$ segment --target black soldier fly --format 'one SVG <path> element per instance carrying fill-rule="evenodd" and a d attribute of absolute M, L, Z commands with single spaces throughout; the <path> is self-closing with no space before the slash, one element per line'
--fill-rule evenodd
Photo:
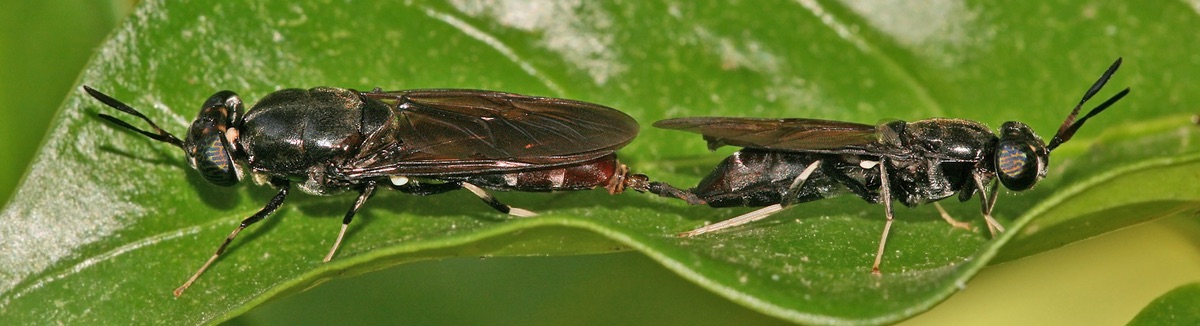
<path fill-rule="evenodd" d="M 380 185 L 415 195 L 432 195 L 465 188 L 499 212 L 519 216 L 531 216 L 535 213 L 501 203 L 484 189 L 523 191 L 583 190 L 604 187 L 614 195 L 627 187 L 644 192 L 647 178 L 639 174 L 628 174 L 628 169 L 617 161 L 615 151 L 627 144 L 638 134 L 638 123 L 624 113 L 608 107 L 585 102 L 491 91 L 446 89 L 363 92 L 341 88 L 285 89 L 267 95 L 247 112 L 240 97 L 231 91 L 219 91 L 205 102 L 183 141 L 168 133 L 133 108 L 85 85 L 86 92 L 106 105 L 137 117 L 149 124 L 152 133 L 103 113 L 99 117 L 154 139 L 183 149 L 191 166 L 209 182 L 222 186 L 232 186 L 249 174 L 258 184 L 271 184 L 279 191 L 261 210 L 241 222 L 212 255 L 174 294 L 180 296 L 222 253 L 240 231 L 268 216 L 282 205 L 294 182 L 305 193 L 329 195 L 344 191 L 357 191 L 358 197 L 343 218 L 341 230 L 324 261 L 332 260 L 354 215 Z"/>
<path fill-rule="evenodd" d="M 694 188 L 684 190 L 659 182 L 650 183 L 649 191 L 663 196 L 682 199 L 693 205 L 707 204 L 712 207 L 764 207 L 746 214 L 686 232 L 679 236 L 694 236 L 756 221 L 798 203 L 823 199 L 849 192 L 871 203 L 884 205 L 886 220 L 872 270 L 877 275 L 893 217 L 892 200 L 911 206 L 934 202 L 957 194 L 961 202 L 978 193 L 981 198 L 982 214 L 993 236 L 1005 230 L 991 215 L 998 189 L 996 179 L 1007 188 L 1016 191 L 1029 189 L 1046 176 L 1049 153 L 1072 137 L 1085 122 L 1125 96 L 1130 88 L 1124 89 L 1080 118 L 1076 118 L 1083 104 L 1098 92 L 1120 66 L 1118 58 L 1091 87 L 1047 144 L 1024 123 L 1014 121 L 1004 122 L 997 136 L 981 123 L 962 119 L 935 118 L 911 122 L 887 121 L 874 125 L 810 119 L 773 119 L 702 117 L 670 119 L 654 123 L 655 127 L 693 132 L 703 135 L 711 150 L 726 145 L 743 147 L 722 162 Z M 958 228 L 967 225 L 953 219 L 938 206 L 943 218 Z"/>

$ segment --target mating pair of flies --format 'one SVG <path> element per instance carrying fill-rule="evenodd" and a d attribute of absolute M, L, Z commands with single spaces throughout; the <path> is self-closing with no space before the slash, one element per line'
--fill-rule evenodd
<path fill-rule="evenodd" d="M 174 294 L 179 297 L 219 256 L 242 230 L 268 216 L 281 206 L 294 184 L 305 192 L 323 196 L 351 190 L 358 193 L 325 260 L 333 258 L 354 215 L 380 186 L 416 195 L 431 195 L 466 188 L 497 211 L 518 216 L 534 216 L 532 212 L 503 204 L 486 190 L 537 192 L 605 188 L 613 195 L 631 189 L 684 200 L 690 204 L 717 207 L 764 207 L 749 213 L 680 234 L 693 236 L 759 220 L 795 204 L 849 193 L 885 207 L 886 221 L 872 269 L 877 274 L 893 218 L 893 201 L 913 206 L 957 195 L 962 202 L 979 193 L 987 226 L 993 235 L 1005 230 L 991 215 L 1000 183 L 1014 191 L 1029 189 L 1045 176 L 1050 152 L 1069 139 L 1086 121 L 1128 94 L 1128 87 L 1079 118 L 1082 105 L 1100 90 L 1120 66 L 1119 58 L 1088 90 L 1048 144 L 1023 122 L 1005 122 L 996 134 L 979 122 L 959 119 L 935 118 L 910 122 L 888 121 L 873 125 L 812 119 L 773 119 L 706 117 L 669 119 L 654 123 L 655 127 L 700 133 L 712 149 L 726 145 L 743 147 L 724 160 L 694 188 L 682 189 L 633 173 L 617 160 L 615 151 L 632 141 L 638 132 L 638 123 L 626 114 L 605 106 L 578 101 L 481 90 L 451 90 L 359 91 L 328 87 L 277 90 L 246 111 L 240 97 L 228 90 L 211 95 L 183 139 L 177 138 L 131 107 L 85 85 L 88 94 L 111 107 L 144 120 L 151 128 L 147 131 L 104 113 L 100 117 L 154 139 L 183 149 L 190 164 L 210 183 L 230 187 L 248 176 L 279 191 L 259 212 L 243 220 L 209 259 Z M 958 228 L 966 225 L 941 214 Z"/>

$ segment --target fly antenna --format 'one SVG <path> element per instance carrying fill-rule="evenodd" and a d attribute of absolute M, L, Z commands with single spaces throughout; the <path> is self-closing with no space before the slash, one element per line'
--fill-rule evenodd
<path fill-rule="evenodd" d="M 1061 126 L 1059 130 L 1051 140 L 1048 146 L 1048 150 L 1053 150 L 1063 143 L 1071 139 L 1075 133 L 1086 121 L 1109 107 L 1128 94 L 1131 89 L 1127 87 L 1093 109 L 1081 118 L 1076 119 L 1081 109 L 1082 105 L 1097 93 L 1107 82 L 1120 66 L 1122 59 L 1118 58 L 1107 70 L 1089 89 Z"/>
<path fill-rule="evenodd" d="M 184 143 L 179 139 L 161 128 L 144 115 L 126 104 L 94 89 L 85 85 L 83 87 L 87 93 L 94 98 L 111 107 L 121 111 L 135 116 L 148 123 L 155 132 L 151 132 L 135 127 L 124 121 L 109 115 L 101 113 L 99 116 L 113 123 L 142 134 L 152 139 L 171 144 L 184 150 Z"/>

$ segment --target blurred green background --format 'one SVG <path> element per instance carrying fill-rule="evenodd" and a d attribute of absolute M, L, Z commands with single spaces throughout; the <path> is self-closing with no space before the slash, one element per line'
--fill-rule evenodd
<path fill-rule="evenodd" d="M 764 324 L 780 322 L 731 303 L 680 279 L 637 252 L 607 255 L 542 258 L 455 259 L 408 264 L 375 273 L 331 281 L 314 289 L 270 303 L 231 323 L 238 324 L 321 324 L 344 323 L 367 324 L 605 324 L 628 323 L 709 324 Z M 968 284 L 968 289 L 933 310 L 912 320 L 910 324 L 1067 324 L 1124 323 L 1155 296 L 1200 277 L 1200 263 L 1195 260 L 1200 250 L 1200 233 L 1189 215 L 1141 225 L 1030 258 L 989 268 Z M 5 115 L 0 124 L 0 197 L 7 201 L 34 153 L 64 95 L 72 91 L 77 75 L 94 49 L 134 4 L 127 1 L 43 1 L 9 3 L 0 15 L 0 70 L 6 78 L 0 80 L 0 107 Z"/>
<path fill-rule="evenodd" d="M 118 21 L 132 9 L 132 3 L 121 1 L 86 1 L 53 0 L 28 2 L 22 1 L 6 3 L 5 10 L 0 11 L 0 61 L 0 72 L 6 78 L 0 79 L 0 105 L 5 116 L 0 119 L 0 177 L 0 200 L 7 202 L 45 133 L 51 119 L 94 49 L 112 29 Z"/>

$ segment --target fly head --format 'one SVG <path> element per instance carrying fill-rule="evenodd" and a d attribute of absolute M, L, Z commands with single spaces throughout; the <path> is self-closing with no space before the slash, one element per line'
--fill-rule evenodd
<path fill-rule="evenodd" d="M 995 161 L 996 172 L 1001 182 L 1006 188 L 1016 191 L 1025 190 L 1031 188 L 1040 180 L 1046 176 L 1047 164 L 1049 157 L 1049 151 L 1043 140 L 1026 124 L 1014 121 L 1010 121 L 1003 124 L 1000 130 L 1000 140 L 996 148 Z"/>
<path fill-rule="evenodd" d="M 1128 94 L 1129 88 L 1124 89 L 1090 111 L 1082 117 L 1078 117 L 1082 105 L 1097 93 L 1107 82 L 1120 66 L 1121 62 L 1119 57 L 1089 89 L 1065 120 L 1047 145 L 1024 123 L 1012 121 L 1005 123 L 1001 128 L 1000 141 L 996 147 L 995 164 L 1000 181 L 1007 188 L 1018 191 L 1031 188 L 1041 179 L 1045 177 L 1050 152 L 1073 137 L 1076 131 L 1089 119 L 1103 111 Z"/>
<path fill-rule="evenodd" d="M 237 95 L 229 91 L 223 91 L 213 95 L 204 105 L 200 113 L 189 129 L 186 140 L 181 140 L 158 126 L 147 117 L 130 106 L 92 88 L 84 86 L 86 92 L 106 105 L 141 119 L 151 126 L 150 131 L 141 129 L 115 117 L 105 114 L 98 114 L 101 118 L 128 129 L 132 130 L 155 140 L 167 143 L 184 150 L 189 159 L 189 163 L 208 181 L 216 185 L 229 186 L 237 183 L 241 178 L 242 174 L 235 160 L 235 146 L 238 135 L 237 128 L 240 124 L 244 110 L 242 102 Z"/>
<path fill-rule="evenodd" d="M 226 90 L 212 95 L 203 105 L 200 112 L 189 129 L 184 144 L 184 150 L 188 153 L 190 163 L 208 182 L 221 186 L 230 186 L 235 184 L 242 178 L 242 173 L 235 160 L 236 142 L 239 135 L 238 128 L 241 124 L 241 120 L 244 113 L 244 106 L 239 96 L 233 92 Z"/>

